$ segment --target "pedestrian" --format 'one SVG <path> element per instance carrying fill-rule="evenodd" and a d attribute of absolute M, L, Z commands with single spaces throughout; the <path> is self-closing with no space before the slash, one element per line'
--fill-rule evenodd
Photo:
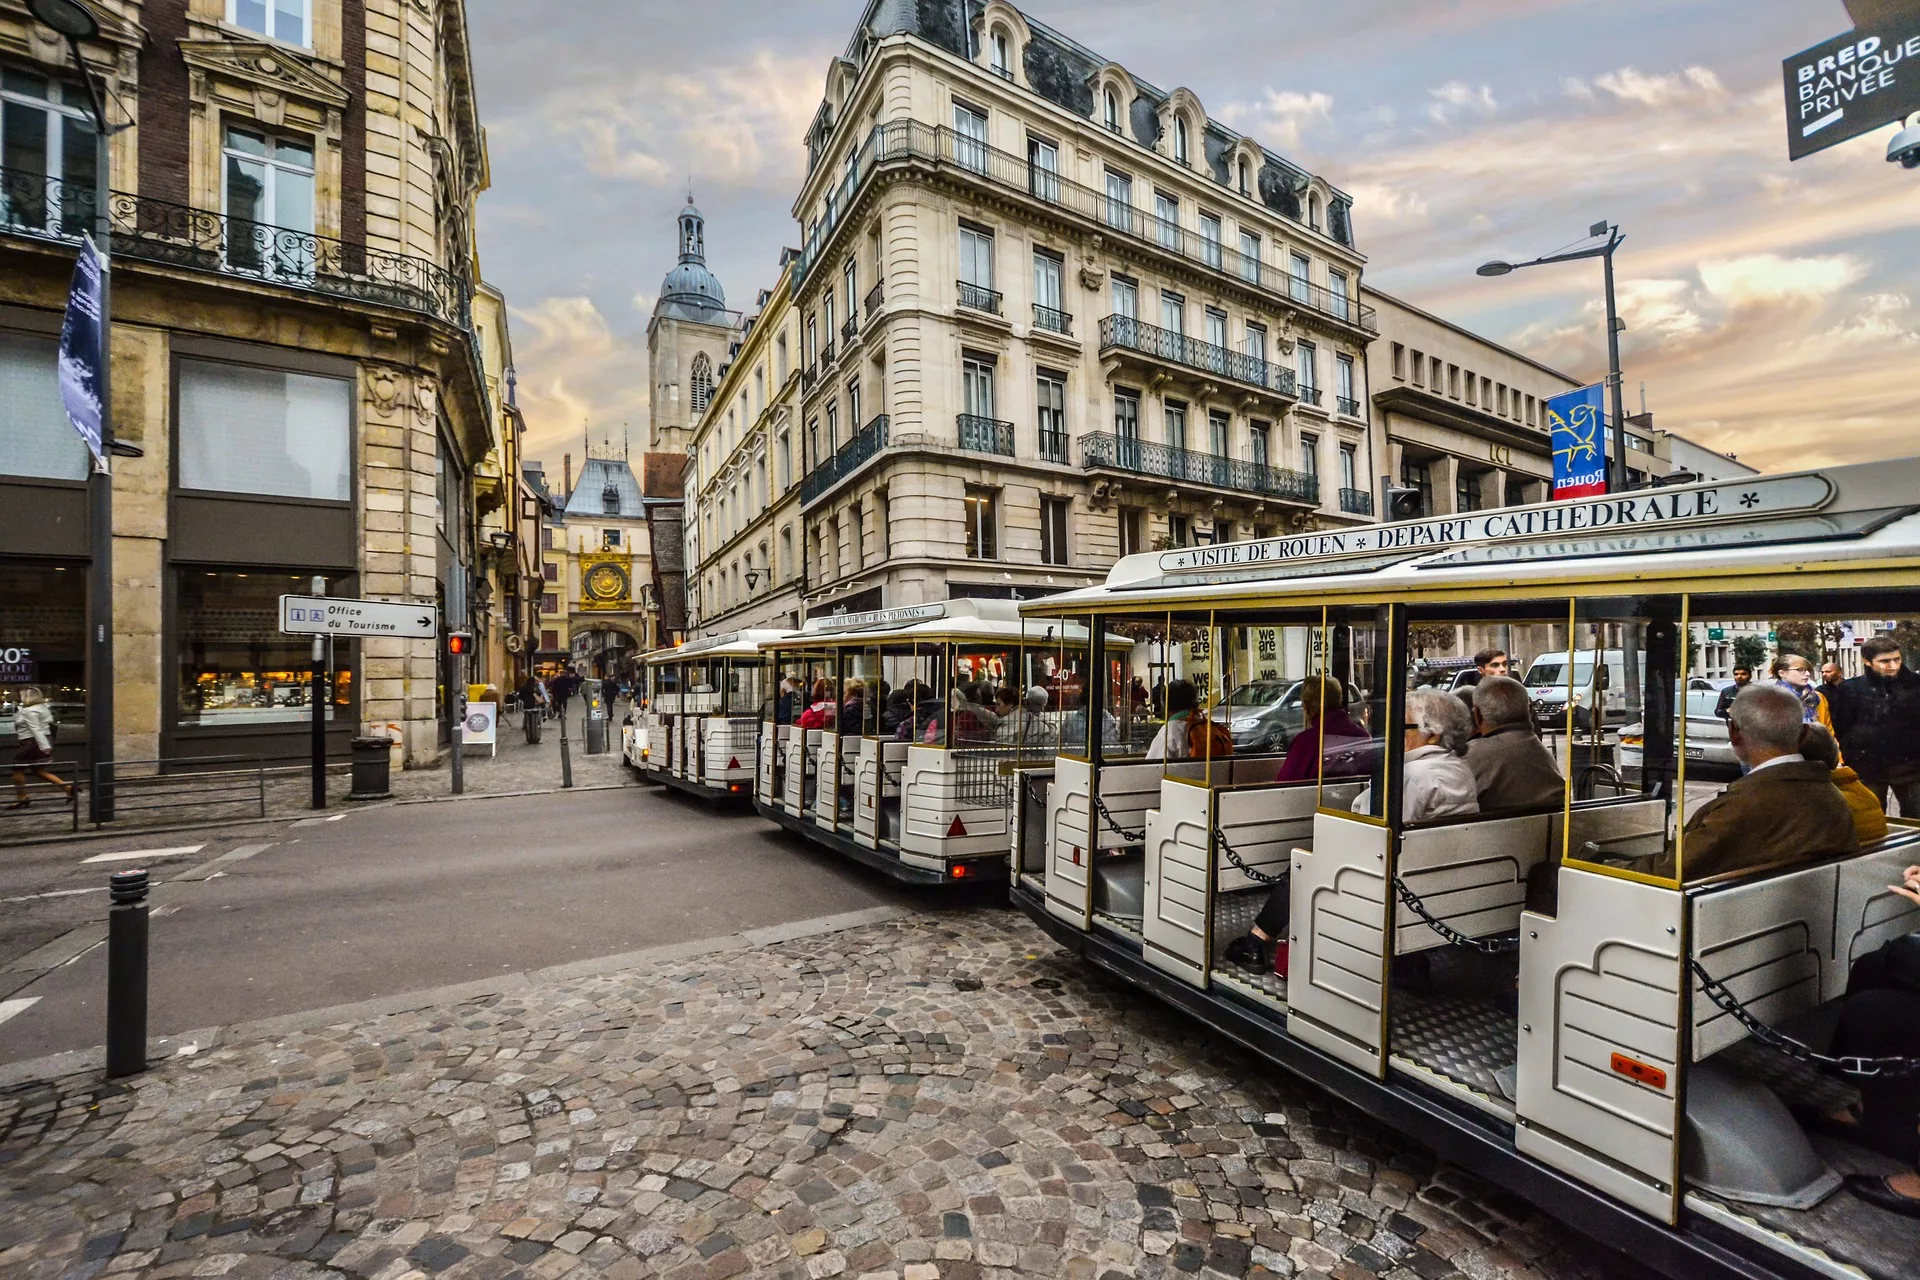
<path fill-rule="evenodd" d="M 72 798 L 74 786 L 55 775 L 48 767 L 53 759 L 52 741 L 54 722 L 42 691 L 36 687 L 27 687 L 21 691 L 15 719 L 15 730 L 18 746 L 13 759 L 12 777 L 17 798 L 7 809 L 25 809 L 30 803 L 26 787 L 29 773 L 57 787 L 65 797 Z"/>
<path fill-rule="evenodd" d="M 1888 635 L 1871 637 L 1860 645 L 1864 672 L 1843 682 L 1836 696 L 1833 717 L 1840 747 L 1862 782 L 1885 805 L 1890 794 L 1897 800 L 1902 817 L 1920 817 L 1920 674 L 1905 666 L 1899 643 Z"/>
<path fill-rule="evenodd" d="M 1452 690 L 1471 711 L 1476 688 L 1482 681 L 1491 676 L 1505 677 L 1509 674 L 1510 664 L 1507 652 L 1494 646 L 1477 651 L 1473 658 L 1474 670 L 1461 674 Z"/>
<path fill-rule="evenodd" d="M 1752 669 L 1745 665 L 1736 665 L 1732 672 L 1733 683 L 1721 689 L 1714 712 L 1715 717 L 1728 721 L 1732 702 L 1742 688 L 1748 685 L 1752 679 Z"/>
<path fill-rule="evenodd" d="M 1843 674 L 1839 664 L 1829 659 L 1820 666 L 1820 691 L 1831 701 L 1835 692 L 1843 682 Z"/>
<path fill-rule="evenodd" d="M 1810 660 L 1801 654 L 1783 653 L 1776 658 L 1772 671 L 1776 684 L 1795 696 L 1803 707 L 1804 723 L 1821 725 L 1831 731 L 1833 727 L 1830 708 L 1827 699 L 1814 685 L 1814 669 Z"/>
<path fill-rule="evenodd" d="M 578 690 L 581 682 L 580 678 L 570 669 L 566 669 L 554 679 L 549 688 L 549 695 L 557 715 L 564 720 L 570 700 Z"/>

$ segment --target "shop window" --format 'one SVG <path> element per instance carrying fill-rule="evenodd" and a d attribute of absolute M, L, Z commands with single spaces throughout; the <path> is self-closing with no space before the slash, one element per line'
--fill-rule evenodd
<path fill-rule="evenodd" d="M 55 720 L 54 745 L 86 743 L 85 653 L 86 575 L 85 565 L 12 564 L 0 565 L 0 749 L 11 755 L 16 746 L 15 723 L 22 692 L 35 687 L 43 694 Z"/>
<path fill-rule="evenodd" d="M 283 594 L 310 594 L 311 575 L 300 573 L 188 569 L 178 569 L 176 594 L 178 686 L 176 722 L 181 726 L 224 727 L 310 720 L 310 637 L 279 634 L 279 597 Z M 331 699 L 326 718 L 352 718 L 356 641 L 335 639 L 331 644 Z M 352 581 L 337 573 L 326 578 L 326 595 L 353 596 Z"/>
<path fill-rule="evenodd" d="M 65 416 L 57 385 L 57 342 L 54 338 L 0 332 L 0 475 L 28 476 L 81 481 L 88 475 L 88 451 Z"/>
<path fill-rule="evenodd" d="M 281 496 L 344 502 L 351 498 L 350 447 L 351 385 L 347 380 L 223 363 L 181 360 L 178 366 L 179 404 L 179 485 L 185 489 Z"/>

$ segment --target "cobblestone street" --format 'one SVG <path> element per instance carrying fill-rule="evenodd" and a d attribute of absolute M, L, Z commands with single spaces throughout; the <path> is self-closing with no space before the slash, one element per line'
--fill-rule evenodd
<path fill-rule="evenodd" d="M 83 1075 L 13 1088 L 0 1101 L 0 1275 L 78 1280 L 96 1275 L 282 1277 L 869 1277 L 1331 1276 L 1335 1278 L 1596 1277 L 1593 1246 L 1451 1170 L 1358 1116 L 1065 958 L 1016 914 L 979 906 L 560 979 L 425 1012 L 363 1018 L 276 1035 L 236 1036 L 115 1088 Z"/>

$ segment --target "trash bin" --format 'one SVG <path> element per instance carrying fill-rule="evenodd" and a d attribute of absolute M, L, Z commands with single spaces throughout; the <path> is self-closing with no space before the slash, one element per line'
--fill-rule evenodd
<path fill-rule="evenodd" d="M 351 740 L 351 789 L 346 798 L 350 800 L 368 800 L 386 798 L 390 795 L 391 748 L 393 739 L 383 737 L 357 737 Z"/>
<path fill-rule="evenodd" d="M 523 712 L 523 723 L 527 743 L 535 745 L 540 744 L 544 710 L 538 705 L 530 705 Z"/>
<path fill-rule="evenodd" d="M 603 714 L 598 716 L 590 714 L 585 718 L 586 754 L 591 755 L 605 753 L 608 749 L 608 732 L 609 722 Z"/>

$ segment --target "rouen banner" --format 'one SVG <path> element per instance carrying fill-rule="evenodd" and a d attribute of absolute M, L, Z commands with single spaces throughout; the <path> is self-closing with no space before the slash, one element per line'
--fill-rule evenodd
<path fill-rule="evenodd" d="M 84 238 L 72 279 L 58 353 L 58 385 L 67 416 L 92 453 L 97 470 L 107 471 L 102 442 L 101 378 L 104 355 L 104 331 L 102 309 L 105 264 L 91 237 Z"/>
<path fill-rule="evenodd" d="M 1553 495 L 1554 500 L 1586 497 L 1607 492 L 1603 402 L 1604 384 L 1597 384 L 1548 399 L 1546 409 L 1554 466 Z"/>

